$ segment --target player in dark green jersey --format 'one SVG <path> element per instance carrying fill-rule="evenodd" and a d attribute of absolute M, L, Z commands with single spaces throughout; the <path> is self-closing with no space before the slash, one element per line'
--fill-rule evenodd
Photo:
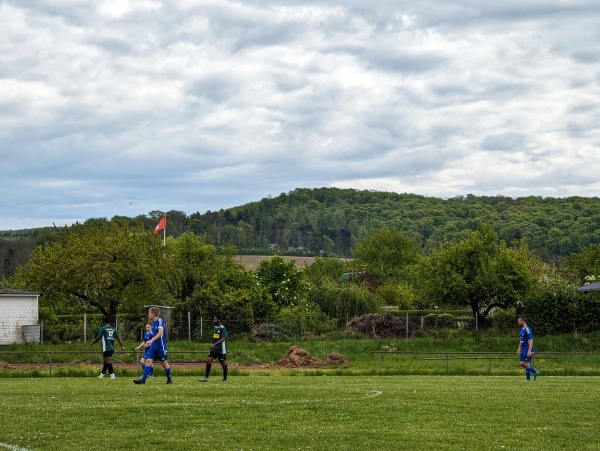
<path fill-rule="evenodd" d="M 202 382 L 208 382 L 213 360 L 216 359 L 220 361 L 223 371 L 223 382 L 227 381 L 227 374 L 228 372 L 226 360 L 226 340 L 228 335 L 226 327 L 222 324 L 219 316 L 214 316 L 213 321 L 214 325 L 213 332 L 213 341 L 211 345 L 208 359 L 206 364 L 205 377 L 198 380 Z"/>
<path fill-rule="evenodd" d="M 112 363 L 112 356 L 114 353 L 114 341 L 117 340 L 125 352 L 125 348 L 116 328 L 112 327 L 109 323 L 108 318 L 103 318 L 101 328 L 100 328 L 97 336 L 91 344 L 92 346 L 102 338 L 103 354 L 103 361 L 104 365 L 98 378 L 100 379 L 104 378 L 104 374 L 107 370 L 111 379 L 115 379 L 114 369 Z"/>

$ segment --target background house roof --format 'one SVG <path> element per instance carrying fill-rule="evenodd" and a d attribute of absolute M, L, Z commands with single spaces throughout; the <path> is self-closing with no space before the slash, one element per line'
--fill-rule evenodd
<path fill-rule="evenodd" d="M 0 296 L 5 295 L 39 295 L 39 293 L 34 291 L 19 289 L 0 289 Z"/>
<path fill-rule="evenodd" d="M 594 282 L 596 283 L 588 284 L 584 285 L 576 289 L 579 291 L 585 292 L 592 291 L 600 290 L 600 282 Z"/>

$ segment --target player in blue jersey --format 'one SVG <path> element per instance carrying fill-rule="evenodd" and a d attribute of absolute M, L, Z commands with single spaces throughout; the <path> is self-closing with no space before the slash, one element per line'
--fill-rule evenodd
<path fill-rule="evenodd" d="M 213 360 L 215 359 L 219 360 L 223 371 L 223 382 L 227 381 L 228 370 L 226 360 L 226 340 L 228 335 L 226 327 L 222 324 L 219 316 L 214 316 L 213 321 L 214 325 L 213 332 L 213 341 L 209 348 L 210 348 L 209 355 L 206 365 L 205 372 L 205 377 L 198 380 L 202 382 L 208 382 Z"/>
<path fill-rule="evenodd" d="M 109 323 L 108 318 L 104 317 L 102 320 L 98 334 L 91 344 L 92 346 L 101 339 L 103 348 L 103 368 L 98 378 L 103 380 L 105 371 L 108 371 L 111 379 L 115 379 L 114 369 L 112 363 L 112 357 L 114 353 L 114 346 L 115 338 L 121 346 L 124 352 L 125 348 L 116 328 L 112 327 Z"/>
<path fill-rule="evenodd" d="M 143 355 L 140 360 L 141 368 L 142 366 L 142 372 L 145 368 L 145 364 L 148 357 L 149 352 L 149 348 L 145 348 L 145 343 L 152 339 L 152 325 L 148 323 L 145 327 L 145 331 L 142 342 L 134 349 L 137 351 L 143 347 L 144 347 L 145 351 Z M 153 369 L 150 374 L 150 378 L 154 377 Z"/>
<path fill-rule="evenodd" d="M 517 353 L 520 355 L 520 366 L 526 370 L 526 380 L 529 381 L 532 373 L 535 382 L 540 372 L 531 366 L 531 361 L 534 353 L 533 336 L 531 328 L 527 325 L 525 317 L 521 316 L 518 319 L 518 324 L 520 327 L 520 340 Z"/>
<path fill-rule="evenodd" d="M 148 349 L 143 375 L 138 379 L 134 379 L 134 383 L 139 384 L 145 384 L 146 379 L 153 373 L 153 363 L 155 360 L 161 363 L 165 371 L 167 378 L 167 384 L 172 384 L 171 370 L 167 358 L 166 327 L 163 319 L 159 317 L 160 309 L 154 307 L 149 309 L 148 317 L 152 323 L 152 338 L 143 345 Z"/>

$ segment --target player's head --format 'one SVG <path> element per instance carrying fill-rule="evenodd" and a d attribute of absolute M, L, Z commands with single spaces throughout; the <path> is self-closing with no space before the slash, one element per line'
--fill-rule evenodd
<path fill-rule="evenodd" d="M 216 315 L 214 315 L 213 318 L 213 323 L 216 325 L 220 325 L 221 321 L 221 320 L 220 316 Z"/>
<path fill-rule="evenodd" d="M 151 332 L 152 329 L 152 325 L 148 323 L 145 326 L 146 333 L 147 332 Z"/>
<path fill-rule="evenodd" d="M 518 325 L 522 327 L 522 326 L 526 325 L 526 318 L 523 316 L 519 316 L 518 319 Z"/>
<path fill-rule="evenodd" d="M 160 310 L 158 308 L 154 307 L 149 309 L 148 317 L 152 320 L 156 320 L 159 316 L 159 314 Z"/>
<path fill-rule="evenodd" d="M 103 317 L 101 321 L 101 324 L 105 325 L 109 324 L 109 318 L 107 317 Z"/>

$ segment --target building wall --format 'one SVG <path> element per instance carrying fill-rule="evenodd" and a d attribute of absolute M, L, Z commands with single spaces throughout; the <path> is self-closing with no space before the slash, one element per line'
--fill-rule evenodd
<path fill-rule="evenodd" d="M 38 324 L 38 295 L 0 295 L 0 345 L 21 344 L 25 343 L 22 325 L 33 325 Z"/>

